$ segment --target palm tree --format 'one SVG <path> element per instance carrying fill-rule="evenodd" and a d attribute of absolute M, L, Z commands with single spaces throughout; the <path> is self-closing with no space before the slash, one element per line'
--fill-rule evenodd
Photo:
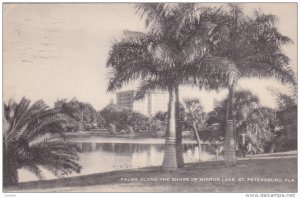
<path fill-rule="evenodd" d="M 289 62 L 289 58 L 282 52 L 282 45 L 293 42 L 288 37 L 284 36 L 278 31 L 277 24 L 278 20 L 276 16 L 272 15 L 266 15 L 260 12 L 256 11 L 254 17 L 246 16 L 239 4 L 229 4 L 229 8 L 224 11 L 224 16 L 222 17 L 224 25 L 216 35 L 212 42 L 211 53 L 216 56 L 225 57 L 235 63 L 241 77 L 257 77 L 261 78 L 270 77 L 274 77 L 284 82 L 290 82 L 295 83 L 293 72 L 291 70 L 288 66 Z M 236 165 L 235 145 L 234 136 L 235 131 L 233 102 L 235 87 L 236 83 L 232 83 L 228 88 L 229 92 L 228 96 L 229 100 L 227 110 L 226 132 L 225 145 L 225 165 Z"/>
<path fill-rule="evenodd" d="M 217 19 L 219 10 L 199 8 L 193 4 L 159 4 L 137 4 L 137 12 L 145 17 L 146 25 L 149 29 L 149 33 L 134 32 L 126 31 L 125 33 L 127 37 L 113 45 L 108 59 L 107 66 L 111 68 L 108 90 L 112 91 L 118 88 L 132 80 L 141 80 L 141 84 L 139 88 L 138 96 L 144 95 L 148 91 L 160 89 L 168 91 L 169 95 L 168 118 L 168 125 L 166 135 L 166 148 L 162 167 L 165 169 L 175 169 L 183 165 L 181 131 L 180 120 L 178 115 L 179 109 L 179 85 L 184 84 L 193 84 L 202 88 L 213 89 L 227 85 L 228 81 L 232 82 L 235 76 L 232 71 L 234 71 L 235 65 L 223 58 L 215 57 L 211 56 L 207 47 L 213 29 L 219 25 L 214 23 Z"/>
<path fill-rule="evenodd" d="M 185 119 L 189 126 L 191 126 L 197 139 L 198 146 L 198 150 L 199 160 L 201 160 L 201 142 L 198 129 L 204 129 L 206 124 L 206 115 L 200 102 L 198 99 L 186 99 L 184 102 L 185 115 Z"/>
<path fill-rule="evenodd" d="M 22 98 L 20 102 L 18 103 L 11 101 L 7 104 L 4 104 L 4 117 L 3 147 L 4 165 L 3 170 L 4 186 L 15 185 L 18 183 L 18 175 L 17 170 L 21 168 L 25 168 L 33 173 L 41 179 L 43 179 L 42 168 L 47 169 L 57 176 L 67 175 L 73 171 L 79 173 L 81 169 L 77 162 L 78 158 L 77 154 L 78 148 L 75 144 L 71 143 L 66 140 L 61 132 L 62 130 L 62 123 L 65 122 L 71 118 L 58 109 L 49 109 L 47 105 L 41 100 L 36 102 L 30 106 L 30 102 L 28 99 Z"/>
<path fill-rule="evenodd" d="M 124 35 L 128 36 L 113 44 L 107 64 L 111 71 L 109 82 L 108 90 L 113 91 L 132 80 L 142 79 L 138 96 L 144 95 L 148 91 L 159 89 L 168 91 L 169 95 L 168 124 L 166 136 L 166 147 L 163 164 L 163 169 L 174 169 L 183 165 L 181 138 L 181 128 L 178 114 L 179 110 L 179 93 L 178 89 L 180 84 L 194 84 L 201 88 L 212 89 L 227 85 L 229 77 L 231 82 L 235 75 L 229 75 L 230 71 L 234 71 L 235 66 L 229 61 L 223 58 L 210 56 L 208 46 L 209 40 L 213 35 L 213 30 L 220 24 L 215 24 L 218 20 L 219 10 L 198 7 L 194 4 L 159 4 L 137 4 L 137 12 L 144 16 L 149 33 L 134 32 L 126 31 Z"/>

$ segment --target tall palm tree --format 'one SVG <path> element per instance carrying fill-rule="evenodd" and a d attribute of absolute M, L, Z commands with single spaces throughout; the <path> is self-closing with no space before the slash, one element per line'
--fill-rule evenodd
<path fill-rule="evenodd" d="M 47 169 L 57 176 L 66 175 L 74 171 L 78 173 L 81 169 L 77 162 L 78 158 L 77 154 L 78 148 L 75 144 L 68 142 L 64 137 L 62 133 L 62 123 L 65 122 L 71 118 L 58 109 L 49 109 L 47 105 L 42 101 L 38 101 L 31 105 L 29 99 L 22 98 L 20 102 L 18 103 L 11 101 L 7 104 L 4 104 L 3 149 L 4 162 L 3 171 L 3 180 L 4 186 L 15 185 L 18 183 L 18 175 L 17 170 L 21 168 L 25 168 L 33 173 L 42 180 L 43 178 L 42 168 Z"/>
<path fill-rule="evenodd" d="M 225 57 L 235 63 L 241 77 L 257 77 L 261 78 L 270 77 L 275 77 L 281 81 L 295 83 L 295 78 L 293 72 L 288 66 L 290 59 L 282 52 L 282 45 L 293 42 L 287 37 L 282 35 L 278 30 L 277 24 L 278 20 L 276 16 L 272 15 L 266 15 L 258 11 L 255 12 L 255 16 L 253 17 L 246 16 L 239 4 L 229 4 L 228 8 L 223 10 L 223 21 L 224 25 L 215 36 L 212 43 L 211 53 L 216 56 Z M 225 147 L 225 165 L 236 165 L 236 160 L 234 134 L 235 127 L 234 126 L 233 102 L 235 87 L 236 83 L 232 83 L 228 88 L 229 92 L 228 96 L 229 100 L 227 109 L 227 113 Z"/>
<path fill-rule="evenodd" d="M 143 16 L 150 33 L 132 32 L 128 31 L 124 34 L 128 35 L 120 41 L 115 43 L 112 47 L 107 64 L 111 69 L 108 90 L 112 91 L 118 88 L 132 80 L 142 79 L 139 89 L 139 95 L 143 95 L 148 91 L 159 89 L 165 90 L 169 92 L 168 124 L 166 136 L 166 146 L 163 164 L 163 169 L 175 169 L 183 164 L 180 124 L 178 113 L 179 111 L 179 85 L 184 84 L 193 84 L 202 88 L 213 89 L 227 85 L 228 81 L 232 82 L 235 77 L 234 72 L 236 66 L 226 59 L 218 57 L 212 56 L 209 52 L 208 46 L 209 40 L 212 37 L 213 31 L 219 24 L 215 24 L 218 20 L 219 9 L 215 9 L 198 7 L 194 4 L 164 4 L 160 3 L 156 4 L 137 4 L 137 12 Z"/>

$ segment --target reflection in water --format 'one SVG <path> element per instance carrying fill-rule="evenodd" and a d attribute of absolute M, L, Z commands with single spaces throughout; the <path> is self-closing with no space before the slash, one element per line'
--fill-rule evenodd
<path fill-rule="evenodd" d="M 105 172 L 116 170 L 145 167 L 150 166 L 158 166 L 162 164 L 163 157 L 164 151 L 164 144 L 144 144 L 122 143 L 97 143 L 83 142 L 78 144 L 82 152 L 79 155 L 80 159 L 79 163 L 82 167 L 82 170 L 80 174 L 74 173 L 69 176 L 74 176 Z M 197 144 L 183 144 L 184 154 L 184 161 L 187 163 L 195 162 L 199 161 L 198 147 Z M 201 149 L 202 153 L 200 155 L 201 161 L 212 160 L 216 158 L 215 150 L 216 146 L 220 151 L 220 146 L 214 145 L 202 144 Z M 27 181 L 38 180 L 34 176 L 30 175 L 26 172 L 24 170 L 20 170 L 19 173 L 20 181 Z M 45 179 L 51 179 L 55 178 L 50 172 L 44 172 Z"/>

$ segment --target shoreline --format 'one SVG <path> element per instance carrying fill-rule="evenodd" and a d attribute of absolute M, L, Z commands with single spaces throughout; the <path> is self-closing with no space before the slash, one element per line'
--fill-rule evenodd
<path fill-rule="evenodd" d="M 139 138 L 113 137 L 94 136 L 90 136 L 86 137 L 70 137 L 69 139 L 73 142 L 80 142 L 99 143 L 123 143 L 142 144 L 165 144 L 165 139 L 159 138 Z M 183 144 L 197 144 L 197 142 L 196 140 L 184 139 L 182 141 Z"/>
<path fill-rule="evenodd" d="M 165 144 L 165 140 L 164 138 L 144 137 L 125 135 L 119 135 L 113 136 L 105 134 L 89 132 L 85 132 L 79 131 L 81 132 L 73 133 L 65 133 L 66 137 L 73 142 L 79 142 L 100 143 L 123 143 L 144 144 Z M 197 144 L 197 140 L 186 138 L 182 138 L 183 144 Z M 202 142 L 205 143 L 207 142 Z"/>
<path fill-rule="evenodd" d="M 123 170 L 65 178 L 49 180 L 27 182 L 19 183 L 19 187 L 11 187 L 4 189 L 4 192 L 173 192 L 175 190 L 179 192 L 263 192 L 297 192 L 297 151 L 287 152 L 277 153 L 249 158 L 245 158 L 239 159 L 237 165 L 233 167 L 226 167 L 223 160 L 191 163 L 185 165 L 185 167 L 172 171 L 163 171 L 160 166 Z M 179 178 L 222 178 L 212 181 L 185 182 Z M 156 178 L 157 182 L 142 180 L 124 181 L 124 178 Z M 280 178 L 274 182 L 254 181 L 252 178 L 265 178 L 269 179 L 276 178 Z M 178 181 L 171 181 L 160 180 L 160 178 L 178 178 Z M 233 181 L 234 178 L 245 178 L 245 182 Z"/>

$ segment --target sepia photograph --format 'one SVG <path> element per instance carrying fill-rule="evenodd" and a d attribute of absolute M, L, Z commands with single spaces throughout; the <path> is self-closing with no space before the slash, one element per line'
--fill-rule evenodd
<path fill-rule="evenodd" d="M 49 193 L 130 192 L 153 193 L 161 192 L 210 193 L 283 193 L 284 197 L 294 197 L 298 190 L 297 114 L 298 82 L 297 76 L 298 20 L 298 4 L 294 2 L 235 3 L 231 2 L 215 3 L 196 2 L 192 3 L 175 2 L 139 3 L 7 3 L 2 3 L 2 161 L 2 193 Z"/>

